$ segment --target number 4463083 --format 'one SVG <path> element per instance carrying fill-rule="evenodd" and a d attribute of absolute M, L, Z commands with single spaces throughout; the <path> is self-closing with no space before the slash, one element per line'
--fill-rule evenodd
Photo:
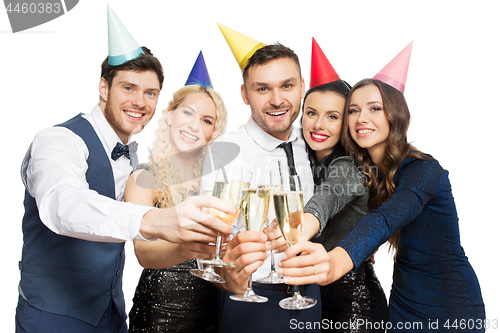
<path fill-rule="evenodd" d="M 30 13 L 32 14 L 37 13 L 44 13 L 49 14 L 53 13 L 57 14 L 61 12 L 62 8 L 60 3 L 43 3 L 17 3 L 13 8 L 11 2 L 6 6 L 6 10 L 9 14 L 13 12 L 21 14 L 21 13 L 25 14 Z"/>

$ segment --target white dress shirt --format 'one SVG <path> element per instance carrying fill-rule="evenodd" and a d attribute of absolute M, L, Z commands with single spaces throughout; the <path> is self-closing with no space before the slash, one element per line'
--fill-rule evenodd
<path fill-rule="evenodd" d="M 248 169 L 255 164 L 255 161 L 271 158 L 280 159 L 283 166 L 288 166 L 286 154 L 283 148 L 277 146 L 284 142 L 276 138 L 266 132 L 250 117 L 247 123 L 235 131 L 223 135 L 214 141 L 217 142 L 229 142 L 237 144 L 240 148 L 240 152 L 237 158 L 228 165 L 229 168 L 243 166 Z M 312 174 L 306 150 L 305 143 L 302 137 L 300 128 L 292 127 L 291 133 L 287 142 L 292 142 L 295 166 L 297 173 L 300 177 L 302 185 L 304 204 L 312 197 L 314 190 L 314 186 Z M 216 175 L 217 173 L 213 172 L 202 176 L 200 196 L 211 196 Z M 252 278 L 255 281 L 266 277 L 270 271 L 270 256 L 265 262 L 257 271 L 253 273 Z M 242 232 L 244 228 L 241 218 L 233 225 L 233 233 Z M 282 254 L 275 254 L 275 261 L 276 265 L 281 260 Z M 284 167 L 285 176 L 287 176 L 288 168 Z"/>
<path fill-rule="evenodd" d="M 111 164 L 114 177 L 116 201 L 89 189 L 85 176 L 88 166 L 86 161 L 89 154 L 88 148 L 81 138 L 70 130 L 63 127 L 51 127 L 43 130 L 36 135 L 33 141 L 31 149 L 31 156 L 26 171 L 26 187 L 31 196 L 35 198 L 41 220 L 49 229 L 58 234 L 92 241 L 113 242 L 121 242 L 134 239 L 144 239 L 139 232 L 139 228 L 143 215 L 152 208 L 123 202 L 124 191 L 126 182 L 132 170 L 131 161 L 123 155 L 115 161 L 111 159 L 111 152 L 117 142 L 121 142 L 118 136 L 111 127 L 97 105 L 90 114 L 82 115 L 91 124 L 98 136 L 107 154 Z"/>

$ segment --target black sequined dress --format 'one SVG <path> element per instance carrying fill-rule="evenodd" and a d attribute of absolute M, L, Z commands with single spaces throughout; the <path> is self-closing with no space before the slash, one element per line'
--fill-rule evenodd
<path fill-rule="evenodd" d="M 133 301 L 133 306 L 129 314 L 129 332 L 179 332 L 188 333 L 192 332 L 203 333 L 211 333 L 216 332 L 217 312 L 217 288 L 211 283 L 196 277 L 189 272 L 190 269 L 197 268 L 196 260 L 192 259 L 165 269 L 144 269 L 136 289 Z M 141 164 L 136 168 L 150 170 L 147 164 Z M 189 196 L 197 195 L 197 192 L 189 191 Z"/>
<path fill-rule="evenodd" d="M 135 292 L 134 303 L 129 315 L 130 319 L 130 325 L 129 332 L 216 332 L 217 308 L 216 299 L 217 295 L 215 286 L 208 282 L 196 277 L 189 273 L 189 269 L 198 267 L 195 260 L 189 260 L 175 266 L 163 270 L 151 269 L 144 269 Z"/>
<path fill-rule="evenodd" d="M 362 217 L 368 213 L 368 202 L 369 194 L 367 188 L 363 185 L 366 181 L 365 177 L 355 166 L 350 158 L 345 156 L 334 159 L 326 166 L 318 165 L 312 162 L 313 174 L 317 186 L 314 195 L 307 204 L 304 210 L 316 216 L 320 222 L 320 228 L 317 234 L 311 241 L 323 244 L 326 250 L 330 251 L 344 238 L 348 235 Z M 367 258 L 356 270 L 348 273 L 333 283 L 321 287 L 322 315 L 323 323 L 328 322 L 326 331 L 331 332 L 384 332 L 384 329 L 374 329 L 387 320 L 387 299 L 378 279 L 375 274 L 373 264 Z M 370 322 L 374 325 L 355 325 L 362 322 L 366 323 Z M 322 167 L 324 172 L 318 172 Z"/>

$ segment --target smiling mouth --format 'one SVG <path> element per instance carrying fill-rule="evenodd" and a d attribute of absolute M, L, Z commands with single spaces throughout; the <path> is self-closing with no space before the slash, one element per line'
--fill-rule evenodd
<path fill-rule="evenodd" d="M 374 132 L 374 130 L 372 129 L 362 129 L 355 131 L 359 134 L 368 134 Z"/>
<path fill-rule="evenodd" d="M 329 136 L 328 135 L 324 135 L 319 133 L 315 133 L 311 132 L 310 134 L 312 138 L 314 138 L 320 140 L 325 140 L 329 138 Z"/>
<path fill-rule="evenodd" d="M 198 141 L 199 139 L 199 138 L 189 133 L 184 131 L 180 131 L 180 135 L 188 139 L 189 140 L 194 141 Z"/>
<path fill-rule="evenodd" d="M 280 117 L 284 115 L 288 112 L 288 109 L 284 110 L 279 110 L 271 112 L 266 112 L 269 116 L 274 117 Z"/>
<path fill-rule="evenodd" d="M 137 118 L 135 119 L 141 118 L 144 114 L 145 113 L 135 111 L 131 111 L 127 110 L 125 111 L 124 111 L 127 115 L 133 118 Z"/>

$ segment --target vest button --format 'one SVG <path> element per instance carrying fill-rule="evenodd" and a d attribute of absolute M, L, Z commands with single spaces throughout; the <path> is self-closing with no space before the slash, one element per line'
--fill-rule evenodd
<path fill-rule="evenodd" d="M 123 257 L 124 253 L 124 251 L 121 251 L 120 254 L 121 257 Z"/>
<path fill-rule="evenodd" d="M 116 276 L 119 276 L 120 271 L 118 270 L 117 269 Z"/>

